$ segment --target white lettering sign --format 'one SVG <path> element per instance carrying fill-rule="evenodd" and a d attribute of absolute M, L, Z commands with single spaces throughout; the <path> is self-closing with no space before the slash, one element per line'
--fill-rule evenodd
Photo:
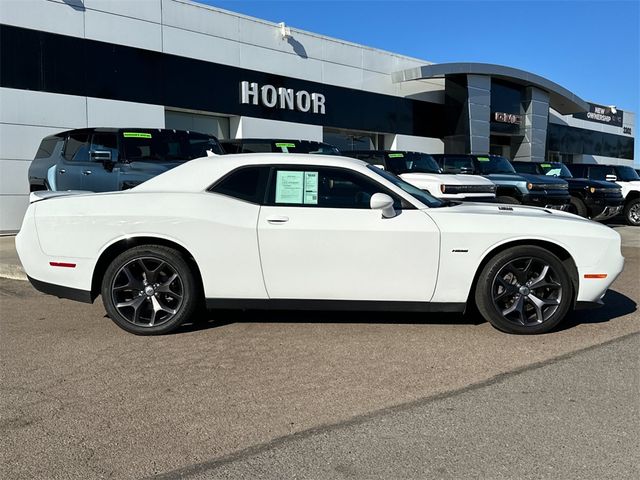
<path fill-rule="evenodd" d="M 310 112 L 316 114 L 325 114 L 326 110 L 325 105 L 325 95 L 318 93 L 310 93 L 304 90 L 296 91 L 290 88 L 281 87 L 277 88 L 272 85 L 268 85 L 259 86 L 257 82 L 242 81 L 240 84 L 240 98 L 242 104 L 261 105 L 270 108 L 278 108 L 286 110 L 297 110 L 301 112 Z"/>

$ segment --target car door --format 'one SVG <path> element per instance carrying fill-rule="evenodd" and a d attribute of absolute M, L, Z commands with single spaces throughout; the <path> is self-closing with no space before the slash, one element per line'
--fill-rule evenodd
<path fill-rule="evenodd" d="M 84 190 L 84 172 L 90 167 L 89 158 L 89 147 L 90 133 L 86 131 L 70 133 L 66 141 L 61 161 L 59 163 L 56 170 L 56 186 L 57 190 Z"/>
<path fill-rule="evenodd" d="M 400 208 L 400 199 L 372 178 L 349 169 L 291 165 L 272 168 L 266 204 L 261 208 L 258 223 L 258 238 L 265 285 L 270 298 L 283 299 L 357 300 L 364 301 L 429 301 L 433 293 L 437 276 L 439 253 L 439 232 L 433 220 L 420 210 L 405 208 L 392 218 L 382 218 L 380 211 L 370 209 L 369 202 L 371 195 L 379 192 L 391 194 L 396 200 L 396 207 Z"/>
<path fill-rule="evenodd" d="M 95 132 L 92 136 L 89 157 L 89 162 L 88 167 L 82 172 L 84 176 L 84 189 L 95 192 L 115 191 L 119 189 L 119 174 L 121 166 L 118 162 L 118 152 L 117 137 L 116 133 L 106 132 Z M 111 161 L 106 161 L 99 155 L 95 155 L 104 152 L 109 152 L 111 155 Z"/>

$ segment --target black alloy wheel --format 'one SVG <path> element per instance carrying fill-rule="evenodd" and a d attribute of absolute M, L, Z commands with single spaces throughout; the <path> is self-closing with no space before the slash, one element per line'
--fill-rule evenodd
<path fill-rule="evenodd" d="M 541 247 L 533 246 L 518 246 L 506 250 L 498 254 L 487 263 L 480 275 L 476 289 L 476 303 L 481 314 L 498 329 L 510 333 L 530 334 L 547 332 L 556 326 L 564 317 L 569 309 L 573 299 L 573 285 L 564 265 L 556 256 Z"/>
<path fill-rule="evenodd" d="M 119 255 L 106 270 L 102 286 L 102 298 L 109 317 L 120 327 L 130 332 L 142 335 L 149 335 L 167 333 L 176 328 L 193 314 L 197 301 L 194 276 L 190 267 L 179 252 L 168 247 L 151 245 L 132 248 Z"/>

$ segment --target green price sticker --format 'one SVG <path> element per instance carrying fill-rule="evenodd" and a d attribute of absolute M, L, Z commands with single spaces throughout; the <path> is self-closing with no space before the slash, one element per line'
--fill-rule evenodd
<path fill-rule="evenodd" d="M 123 132 L 123 136 L 126 138 L 145 138 L 149 139 L 153 137 L 150 133 L 132 132 Z"/>
<path fill-rule="evenodd" d="M 545 163 L 541 164 L 541 167 L 546 168 L 550 168 L 551 166 L 551 164 Z"/>
<path fill-rule="evenodd" d="M 477 160 L 483 162 L 488 162 L 491 160 L 487 157 L 477 157 Z"/>
<path fill-rule="evenodd" d="M 293 143 L 275 143 L 275 146 L 278 148 L 295 148 L 295 144 Z"/>
<path fill-rule="evenodd" d="M 389 156 L 387 157 L 392 158 L 400 158 L 404 157 L 404 154 L 402 153 L 391 153 L 387 155 Z"/>

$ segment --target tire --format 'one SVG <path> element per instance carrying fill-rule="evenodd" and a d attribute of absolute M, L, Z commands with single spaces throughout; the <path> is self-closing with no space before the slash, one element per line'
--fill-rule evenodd
<path fill-rule="evenodd" d="M 588 218 L 587 208 L 583 201 L 579 198 L 571 196 L 570 201 L 570 212 L 580 216 L 584 218 Z"/>
<path fill-rule="evenodd" d="M 199 305 L 200 296 L 193 271 L 181 254 L 175 249 L 157 245 L 146 245 L 132 248 L 117 256 L 107 268 L 103 277 L 101 291 L 104 306 L 109 317 L 121 328 L 129 332 L 140 335 L 152 335 L 165 334 L 174 330 L 191 317 Z"/>
<path fill-rule="evenodd" d="M 561 322 L 571 307 L 573 296 L 573 287 L 571 279 L 562 262 L 548 250 L 535 246 L 517 246 L 505 250 L 497 254 L 489 260 L 480 273 L 475 291 L 475 301 L 480 314 L 496 328 L 506 333 L 521 334 L 538 334 L 550 331 Z"/>
<path fill-rule="evenodd" d="M 520 204 L 521 202 L 517 199 L 513 197 L 507 196 L 499 196 L 495 198 L 498 203 L 509 204 Z"/>
<path fill-rule="evenodd" d="M 624 217 L 627 224 L 633 226 L 640 226 L 640 198 L 635 198 L 626 203 L 624 210 Z"/>

